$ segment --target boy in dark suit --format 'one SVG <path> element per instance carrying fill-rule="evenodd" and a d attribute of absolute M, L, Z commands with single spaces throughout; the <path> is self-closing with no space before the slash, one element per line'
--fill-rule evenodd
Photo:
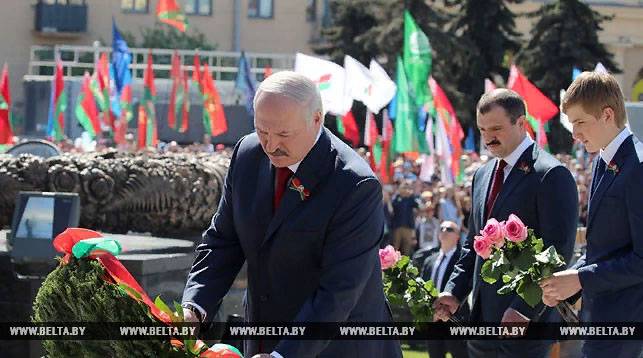
<path fill-rule="evenodd" d="M 588 213 L 586 254 L 571 268 L 557 273 L 542 282 L 543 300 L 546 304 L 552 306 L 582 291 L 581 322 L 643 322 L 643 228 L 643 145 L 626 126 L 626 116 L 623 95 L 614 77 L 606 73 L 584 72 L 570 86 L 561 105 L 562 111 L 566 113 L 573 126 L 573 137 L 583 143 L 589 152 L 599 152 L 594 161 Z M 643 341 L 604 341 L 586 341 L 583 349 L 584 357 L 640 357 L 643 350 Z"/>

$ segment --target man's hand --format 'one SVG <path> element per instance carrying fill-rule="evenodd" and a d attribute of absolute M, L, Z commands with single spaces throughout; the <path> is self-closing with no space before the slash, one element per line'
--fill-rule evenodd
<path fill-rule="evenodd" d="M 547 306 L 551 307 L 555 307 L 560 301 L 552 297 L 547 295 L 543 292 L 542 299 L 543 303 Z"/>
<path fill-rule="evenodd" d="M 200 329 L 201 323 L 198 317 L 191 308 L 184 307 L 183 310 L 183 314 L 184 322 L 189 323 L 194 323 L 196 327 L 195 326 L 194 336 L 198 336 Z M 195 309 L 197 308 L 192 308 Z"/>
<path fill-rule="evenodd" d="M 448 321 L 451 317 L 457 310 L 460 305 L 459 300 L 455 296 L 448 292 L 442 292 L 434 302 L 433 307 L 435 310 L 434 317 L 434 321 Z"/>
<path fill-rule="evenodd" d="M 582 289 L 577 270 L 572 269 L 554 273 L 552 277 L 544 279 L 539 283 L 543 291 L 543 302 L 548 305 L 554 301 L 559 301 L 564 300 L 572 296 Z"/>

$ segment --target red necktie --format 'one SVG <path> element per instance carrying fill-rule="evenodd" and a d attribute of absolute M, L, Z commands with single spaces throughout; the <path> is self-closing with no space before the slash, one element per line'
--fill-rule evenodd
<path fill-rule="evenodd" d="M 278 208 L 283 195 L 286 189 L 286 185 L 293 173 L 287 166 L 282 168 L 276 168 L 276 183 L 273 201 L 273 207 L 275 210 Z"/>
<path fill-rule="evenodd" d="M 486 216 L 489 218 L 495 202 L 499 193 L 501 191 L 504 179 L 504 169 L 508 163 L 503 160 L 499 160 L 494 176 L 492 184 L 491 190 L 487 199 L 486 212 L 487 212 Z"/>

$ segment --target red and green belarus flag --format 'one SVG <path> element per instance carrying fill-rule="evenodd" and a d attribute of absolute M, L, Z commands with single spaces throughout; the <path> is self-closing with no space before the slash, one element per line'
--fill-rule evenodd
<path fill-rule="evenodd" d="M 84 75 L 80 93 L 75 110 L 75 114 L 79 122 L 86 132 L 87 131 L 92 138 L 99 136 L 101 132 L 98 116 L 98 111 L 91 87 L 91 78 L 87 70 Z"/>
<path fill-rule="evenodd" d="M 154 82 L 153 66 L 151 52 L 148 56 L 147 67 L 144 74 L 144 86 L 143 97 L 138 109 L 138 148 L 141 149 L 150 146 L 154 147 L 158 143 L 154 100 L 155 101 L 156 92 Z"/>
<path fill-rule="evenodd" d="M 8 66 L 5 62 L 2 72 L 0 83 L 0 145 L 5 144 L 13 144 L 13 135 L 11 119 L 11 102 L 9 84 Z"/>
<path fill-rule="evenodd" d="M 64 114 L 67 107 L 67 95 L 64 87 L 63 68 L 62 61 L 57 58 L 54 76 L 53 91 L 52 96 L 53 94 L 52 102 L 53 106 L 50 110 L 52 123 L 50 135 L 56 142 L 64 139 Z"/>
<path fill-rule="evenodd" d="M 189 91 L 185 74 L 181 69 L 181 64 L 178 52 L 175 51 L 172 57 L 171 77 L 172 81 L 172 90 L 170 96 L 170 101 L 168 111 L 168 126 L 184 134 L 188 129 L 188 122 L 189 100 L 188 102 Z"/>
<path fill-rule="evenodd" d="M 188 27 L 188 22 L 186 17 L 180 8 L 175 0 L 159 0 L 157 7 L 157 15 L 160 21 L 174 27 L 178 30 L 182 32 L 186 31 Z"/>
<path fill-rule="evenodd" d="M 205 131 L 213 136 L 221 135 L 227 131 L 227 122 L 220 96 L 218 92 L 212 76 L 209 70 L 208 64 L 206 62 L 201 79 L 202 96 L 204 101 L 203 110 L 203 119 Z"/>

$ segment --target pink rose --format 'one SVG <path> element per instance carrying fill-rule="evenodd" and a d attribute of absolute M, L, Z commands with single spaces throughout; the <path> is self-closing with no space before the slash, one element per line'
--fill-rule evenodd
<path fill-rule="evenodd" d="M 487 221 L 485 226 L 480 233 L 485 239 L 498 248 L 501 248 L 504 244 L 504 238 L 505 234 L 504 223 L 499 223 L 496 219 L 492 218 Z"/>
<path fill-rule="evenodd" d="M 527 238 L 528 234 L 528 230 L 527 228 L 520 219 L 520 218 L 513 214 L 511 214 L 506 222 L 505 226 L 506 236 L 507 234 L 507 239 L 513 242 L 522 242 Z"/>
<path fill-rule="evenodd" d="M 474 249 L 476 253 L 484 259 L 488 259 L 491 254 L 493 244 L 489 239 L 484 237 L 485 236 L 475 236 L 474 241 Z"/>
<path fill-rule="evenodd" d="M 379 256 L 382 270 L 384 270 L 393 267 L 401 258 L 400 252 L 395 250 L 392 245 L 388 245 L 383 249 L 379 249 Z"/>

